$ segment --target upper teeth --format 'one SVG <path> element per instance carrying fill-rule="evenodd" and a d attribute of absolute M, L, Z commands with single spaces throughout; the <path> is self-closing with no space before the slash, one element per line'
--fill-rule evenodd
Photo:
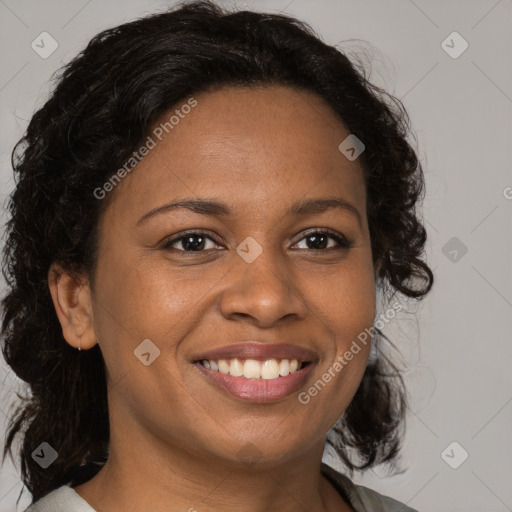
<path fill-rule="evenodd" d="M 301 363 L 296 359 L 282 359 L 278 361 L 277 359 L 268 359 L 264 361 L 259 361 L 252 359 L 243 360 L 236 358 L 227 360 L 226 359 L 214 360 L 202 360 L 200 364 L 209 369 L 234 376 L 250 379 L 258 379 L 262 378 L 268 380 L 277 378 L 280 376 L 286 376 L 297 371 L 300 367 Z"/>

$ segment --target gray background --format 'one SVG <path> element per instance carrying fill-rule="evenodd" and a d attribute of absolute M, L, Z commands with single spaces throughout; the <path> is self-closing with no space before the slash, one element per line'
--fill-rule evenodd
<path fill-rule="evenodd" d="M 512 235 L 511 113 L 512 109 L 511 0 L 450 1 L 402 0 L 383 1 L 327 0 L 274 0 L 241 2 L 237 5 L 276 12 L 284 11 L 309 22 L 325 41 L 351 51 L 366 49 L 372 51 L 372 80 L 400 98 L 410 114 L 426 176 L 427 194 L 423 209 L 429 236 L 428 257 L 437 279 L 433 290 L 421 304 L 411 304 L 412 314 L 404 314 L 383 330 L 400 346 L 409 368 L 405 376 L 412 396 L 403 459 L 404 473 L 389 478 L 383 471 L 371 471 L 358 480 L 423 512 L 473 511 L 498 512 L 512 510 L 511 468 L 512 446 L 510 435 L 512 415 L 511 355 L 512 299 L 511 273 Z M 1 73 L 0 84 L 1 161 L 0 166 L 0 221 L 4 224 L 6 198 L 13 186 L 9 158 L 14 143 L 21 137 L 35 108 L 45 102 L 52 73 L 78 53 L 93 35 L 104 29 L 169 6 L 173 2 L 121 0 L 26 1 L 0 0 Z M 22 486 L 17 471 L 8 461 L 0 472 L 0 512 L 16 511 L 15 501 Z M 5 431 L 5 414 L 13 398 L 17 379 L 0 366 L 0 428 Z M 46 30 L 60 45 L 51 56 L 44 60 L 31 47 L 31 42 Z M 440 45 L 455 30 L 467 41 L 469 49 L 454 59 Z M 461 49 L 460 40 L 447 40 L 452 52 Z M 27 492 L 17 509 L 22 511 L 30 499 Z M 464 451 L 470 455 L 461 465 Z M 327 463 L 337 464 L 326 454 Z"/>

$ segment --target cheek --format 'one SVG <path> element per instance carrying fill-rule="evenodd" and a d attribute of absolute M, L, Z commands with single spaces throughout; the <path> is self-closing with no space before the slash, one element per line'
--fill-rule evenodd
<path fill-rule="evenodd" d="M 363 271 L 359 273 L 355 272 L 346 278 L 345 295 L 338 298 L 341 309 L 337 317 L 338 321 L 337 354 L 336 359 L 342 366 L 339 373 L 344 375 L 341 380 L 346 381 L 350 380 L 352 391 L 355 392 L 366 367 L 368 357 L 371 346 L 371 338 L 368 334 L 375 321 L 376 307 L 376 291 L 373 270 L 369 271 L 366 266 Z"/>
<path fill-rule="evenodd" d="M 324 415 L 329 417 L 330 423 L 334 424 L 341 414 L 348 406 L 356 392 L 365 371 L 371 346 L 371 328 L 375 320 L 376 308 L 376 289 L 371 262 L 362 257 L 353 259 L 334 273 L 327 279 L 316 279 L 308 294 L 316 300 L 310 303 L 312 311 L 327 330 L 332 340 L 325 360 L 321 362 L 321 367 L 317 380 L 304 396 L 304 402 L 315 402 Z"/>
<path fill-rule="evenodd" d="M 126 335 L 137 338 L 153 336 L 158 339 L 165 335 L 179 319 L 185 320 L 186 313 L 191 313 L 191 305 L 199 302 L 206 285 L 202 279 L 195 281 L 183 281 L 180 277 L 180 270 L 173 269 L 161 264 L 140 264 L 133 260 L 131 265 L 122 262 L 106 261 L 98 273 L 98 277 L 104 276 L 97 288 L 98 302 L 103 301 L 107 315 L 107 319 L 123 338 Z"/>
<path fill-rule="evenodd" d="M 373 273 L 373 266 L 365 251 L 357 251 L 341 265 L 334 267 L 332 271 L 321 274 L 311 275 L 305 280 L 308 288 L 304 292 L 309 302 L 311 310 L 332 334 L 336 342 L 337 352 L 344 352 L 346 348 L 350 346 L 352 340 L 357 339 L 358 335 L 374 324 L 376 310 L 376 286 Z"/>
<path fill-rule="evenodd" d="M 184 415 L 197 414 L 183 384 L 178 368 L 179 362 L 175 352 L 181 342 L 197 323 L 197 316 L 203 312 L 199 307 L 205 289 L 203 280 L 193 281 L 180 279 L 179 270 L 173 270 L 161 265 L 129 265 L 111 260 L 105 261 L 102 268 L 98 268 L 98 280 L 96 308 L 94 313 L 96 331 L 107 370 L 109 387 L 116 390 L 120 400 L 126 402 L 130 408 L 143 418 L 149 418 L 154 412 L 154 403 L 166 404 L 169 410 L 181 408 Z M 147 366 L 137 356 L 143 354 L 137 347 L 149 347 L 151 359 L 155 352 L 157 358 Z M 172 417 L 162 417 L 167 422 L 172 423 Z M 140 345 L 149 338 L 152 344 Z M 147 396 L 152 396 L 151 400 L 147 402 Z"/>

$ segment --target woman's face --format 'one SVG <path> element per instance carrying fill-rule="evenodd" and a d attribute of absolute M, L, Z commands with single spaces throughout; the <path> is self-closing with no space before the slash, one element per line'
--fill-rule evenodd
<path fill-rule="evenodd" d="M 194 96 L 196 106 L 180 110 L 179 122 L 170 125 L 143 160 L 109 194 L 115 194 L 99 225 L 99 251 L 92 306 L 94 332 L 104 357 L 108 375 L 112 441 L 129 443 L 152 439 L 203 457 L 236 461 L 257 456 L 261 463 L 289 459 L 319 444 L 349 404 L 363 376 L 370 345 L 362 346 L 349 363 L 344 356 L 358 335 L 373 324 L 375 312 L 375 278 L 366 213 L 366 196 L 362 168 L 357 160 L 348 160 L 337 147 L 350 134 L 322 99 L 313 94 L 281 86 L 239 89 L 227 88 Z M 255 381 L 214 371 L 219 359 L 233 360 L 238 354 L 240 361 L 231 363 L 232 372 L 244 371 L 244 359 L 271 360 L 262 371 L 259 363 L 249 362 L 246 371 L 265 372 L 266 378 Z M 222 202 L 224 213 L 197 206 L 196 211 L 183 207 L 154 209 L 182 200 Z M 301 373 L 273 378 L 276 367 L 286 375 L 287 363 L 280 360 L 297 358 L 309 361 Z M 337 198 L 352 207 L 306 208 L 296 211 L 302 202 Z M 204 357 L 216 361 L 208 371 L 198 360 Z M 336 237 L 346 237 L 351 247 L 341 246 Z M 341 370 L 333 370 L 336 359 L 345 361 Z M 282 351 L 274 350 L 276 344 L 288 344 Z M 317 392 L 307 392 L 316 383 Z M 227 346 L 227 352 L 213 352 Z"/>

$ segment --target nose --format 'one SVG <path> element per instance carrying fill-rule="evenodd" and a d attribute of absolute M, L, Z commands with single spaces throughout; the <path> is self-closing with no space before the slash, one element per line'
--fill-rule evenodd
<path fill-rule="evenodd" d="M 307 307 L 305 301 L 300 292 L 293 270 L 287 262 L 280 262 L 268 251 L 264 251 L 252 264 L 242 260 L 236 262 L 238 268 L 234 269 L 226 276 L 227 282 L 220 299 L 220 309 L 223 316 L 228 319 L 233 320 L 243 318 L 262 328 L 271 327 L 284 318 L 295 316 L 299 319 L 305 318 Z"/>

